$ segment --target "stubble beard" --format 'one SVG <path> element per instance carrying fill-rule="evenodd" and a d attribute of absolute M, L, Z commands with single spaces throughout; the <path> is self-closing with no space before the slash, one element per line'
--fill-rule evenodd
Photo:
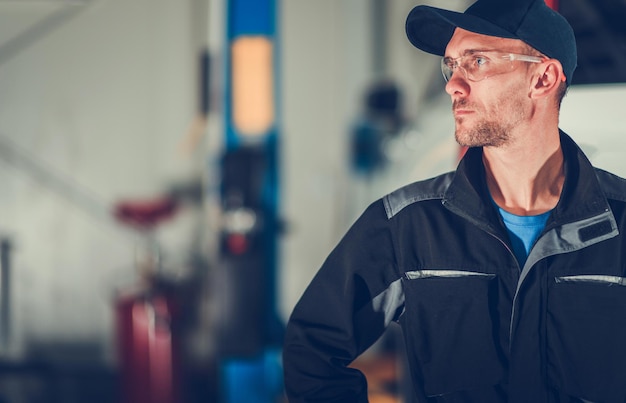
<path fill-rule="evenodd" d="M 510 139 L 509 131 L 504 128 L 499 122 L 485 120 L 483 119 L 470 129 L 460 129 L 458 125 L 462 122 L 457 122 L 457 127 L 455 133 L 455 139 L 459 145 L 469 147 L 500 147 L 508 143 Z"/>
<path fill-rule="evenodd" d="M 511 143 L 512 139 L 511 134 L 512 130 L 523 120 L 525 115 L 523 106 L 519 100 L 517 102 L 510 99 L 501 99 L 496 104 L 496 109 L 488 113 L 483 111 L 483 116 L 470 127 L 466 128 L 462 127 L 466 118 L 457 116 L 456 120 L 455 139 L 459 145 L 469 147 L 501 147 Z M 466 99 L 460 99 L 453 102 L 453 110 L 459 107 L 469 107 L 479 112 L 474 106 L 469 105 Z M 494 116 L 491 119 L 484 116 Z"/>

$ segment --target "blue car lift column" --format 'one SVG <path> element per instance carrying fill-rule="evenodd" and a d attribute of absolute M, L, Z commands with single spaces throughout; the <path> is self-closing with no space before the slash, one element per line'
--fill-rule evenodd
<path fill-rule="evenodd" d="M 279 170 L 278 157 L 279 135 L 277 122 L 278 110 L 276 7 L 275 0 L 231 0 L 226 3 L 226 84 L 224 108 L 225 138 L 221 167 L 220 193 L 223 223 L 220 240 L 220 268 L 225 287 L 223 303 L 220 307 L 224 319 L 219 331 L 219 356 L 222 392 L 221 400 L 225 403 L 275 403 L 282 394 L 282 382 L 280 360 L 283 326 L 277 315 L 275 281 L 277 265 L 279 227 Z"/>

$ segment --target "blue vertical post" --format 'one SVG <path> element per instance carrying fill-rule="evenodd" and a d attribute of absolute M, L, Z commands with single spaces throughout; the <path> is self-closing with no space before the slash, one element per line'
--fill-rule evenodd
<path fill-rule="evenodd" d="M 279 108 L 278 96 L 276 6 L 275 0 L 228 0 L 226 10 L 226 86 L 224 107 L 225 152 L 222 164 L 222 207 L 226 224 L 223 230 L 221 248 L 224 276 L 228 282 L 227 322 L 223 327 L 220 359 L 222 386 L 222 402 L 227 403 L 275 403 L 282 394 L 282 370 L 280 364 L 280 348 L 282 341 L 282 324 L 278 317 L 276 303 L 276 275 L 278 262 L 279 210 L 279 133 L 277 119 Z"/>

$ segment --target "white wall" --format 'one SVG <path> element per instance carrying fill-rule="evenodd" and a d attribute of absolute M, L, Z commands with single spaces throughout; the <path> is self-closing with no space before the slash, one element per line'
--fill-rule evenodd
<path fill-rule="evenodd" d="M 85 344 L 94 348 L 105 360 L 112 356 L 112 301 L 116 290 L 135 281 L 133 256 L 136 238 L 113 220 L 109 211 L 118 200 L 157 197 L 175 180 L 189 178 L 198 167 L 197 151 L 184 151 L 182 147 L 196 111 L 196 40 L 192 36 L 193 1 L 143 0 L 97 0 L 67 7 L 80 7 L 79 12 L 16 53 L 0 66 L 0 141 L 19 151 L 8 155 L 34 162 L 49 174 L 37 178 L 22 164 L 11 164 L 11 159 L 0 159 L 0 212 L 0 233 L 9 236 L 14 243 L 11 289 L 12 309 L 12 332 L 9 350 L 1 353 L 19 356 L 33 343 Z M 54 12 L 44 2 L 0 3 L 3 20 L 24 16 L 10 34 L 18 36 Z M 49 178 L 57 178 L 89 202 L 72 201 L 66 192 L 57 192 Z M 184 236 L 187 230 L 175 230 Z"/>
<path fill-rule="evenodd" d="M 346 223 L 342 216 L 346 200 L 350 195 L 345 194 L 348 163 L 346 159 L 349 124 L 358 111 L 360 92 L 370 79 L 367 28 L 369 19 L 367 3 L 361 0 L 323 1 L 293 0 L 281 2 L 281 11 L 282 103 L 282 192 L 283 215 L 287 223 L 287 232 L 283 239 L 283 255 L 280 279 L 282 287 L 283 314 L 286 316 L 316 268 L 339 237 Z"/>
<path fill-rule="evenodd" d="M 626 95 L 626 84 L 615 84 L 613 85 L 595 85 L 573 86 L 568 93 L 563 101 L 560 119 L 560 127 L 574 138 L 585 152 L 594 165 L 612 172 L 626 178 L 626 117 L 624 105 L 624 99 Z"/>

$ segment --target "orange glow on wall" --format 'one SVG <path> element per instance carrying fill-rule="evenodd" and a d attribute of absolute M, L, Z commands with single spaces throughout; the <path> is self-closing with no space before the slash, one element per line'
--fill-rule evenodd
<path fill-rule="evenodd" d="M 254 137 L 265 134 L 273 125 L 275 113 L 273 86 L 273 44 L 267 37 L 259 36 L 249 36 L 238 38 L 234 40 L 231 47 L 232 85 L 232 110 L 233 124 L 241 136 Z"/>

